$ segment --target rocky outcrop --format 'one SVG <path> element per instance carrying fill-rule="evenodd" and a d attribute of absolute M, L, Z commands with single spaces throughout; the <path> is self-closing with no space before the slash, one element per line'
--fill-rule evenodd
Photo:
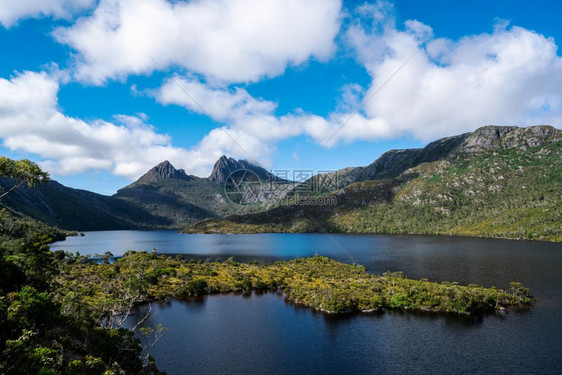
<path fill-rule="evenodd" d="M 210 177 L 209 175 L 208 180 L 212 182 L 224 183 L 227 179 L 230 174 L 236 170 L 244 168 L 241 162 L 239 162 L 232 158 L 229 158 L 224 155 L 219 158 L 219 160 L 215 164 L 212 171 Z"/>
<path fill-rule="evenodd" d="M 481 127 L 472 133 L 465 133 L 460 135 L 442 138 L 430 143 L 425 148 L 413 149 L 391 150 L 385 153 L 368 166 L 342 169 L 332 173 L 313 177 L 319 182 L 315 182 L 325 187 L 329 186 L 326 190 L 335 190 L 356 182 L 372 180 L 381 180 L 394 178 L 406 171 L 421 164 L 445 159 L 452 156 L 462 157 L 462 154 L 481 152 L 494 149 L 519 147 L 523 148 L 540 146 L 546 143 L 562 140 L 562 131 L 551 126 L 541 125 L 524 128 L 513 126 L 491 126 Z M 336 181 L 329 184 L 322 181 Z"/>
<path fill-rule="evenodd" d="M 540 146 L 548 142 L 553 142 L 562 139 L 562 131 L 551 126 L 541 125 L 524 128 L 513 126 L 495 126 L 491 125 L 480 128 L 473 132 L 459 148 L 457 153 L 472 153 L 485 151 L 495 149 L 503 149 L 517 147 L 533 147 Z"/>
<path fill-rule="evenodd" d="M 219 183 L 223 183 L 229 178 L 230 174 L 238 170 L 249 170 L 255 173 L 262 181 L 266 181 L 272 177 L 268 171 L 263 168 L 253 164 L 245 160 L 236 160 L 231 157 L 229 158 L 223 155 L 215 164 L 211 174 L 208 178 L 209 181 Z"/>

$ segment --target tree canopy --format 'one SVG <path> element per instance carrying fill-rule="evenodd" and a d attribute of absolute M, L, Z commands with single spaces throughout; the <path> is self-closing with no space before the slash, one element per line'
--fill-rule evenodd
<path fill-rule="evenodd" d="M 35 163 L 27 159 L 19 160 L 19 161 L 10 159 L 4 156 L 0 157 L 0 176 L 8 177 L 14 180 L 14 185 L 7 191 L 0 194 L 0 199 L 2 198 L 16 189 L 24 183 L 29 187 L 34 187 L 37 183 L 42 184 L 49 182 L 50 178 L 49 174 L 45 172 Z"/>

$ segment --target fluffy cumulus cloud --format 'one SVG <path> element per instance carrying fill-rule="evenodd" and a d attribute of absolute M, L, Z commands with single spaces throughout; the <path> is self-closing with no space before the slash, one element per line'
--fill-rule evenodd
<path fill-rule="evenodd" d="M 430 27 L 414 20 L 407 21 L 401 30 L 396 27 L 388 9 L 378 6 L 362 7 L 362 21 L 366 19 L 371 22 L 354 22 L 346 32 L 346 41 L 355 50 L 358 59 L 366 68 L 373 79 L 369 90 L 365 95 L 365 99 L 384 85 L 366 104 L 363 111 L 350 122 L 350 128 L 354 128 L 354 134 L 341 134 L 342 138 L 372 139 L 378 137 L 398 137 L 408 134 L 423 140 L 473 130 L 477 127 L 489 124 L 527 125 L 548 124 L 560 125 L 562 121 L 562 60 L 557 53 L 557 46 L 554 40 L 520 27 L 498 24 L 492 33 L 468 36 L 456 41 L 434 37 Z M 407 60 L 409 62 L 391 79 L 385 83 Z"/>
<path fill-rule="evenodd" d="M 221 149 L 227 149 L 238 154 L 242 151 L 244 157 L 254 159 L 263 164 L 269 164 L 271 154 L 275 149 L 274 145 L 281 140 L 304 134 L 310 135 L 319 141 L 326 135 L 321 132 L 329 126 L 329 121 L 313 114 L 305 113 L 299 110 L 282 116 L 276 116 L 275 112 L 277 107 L 276 103 L 251 96 L 244 88 L 235 88 L 215 87 L 204 84 L 196 79 L 176 76 L 169 79 L 157 90 L 148 91 L 162 104 L 167 105 L 172 104 L 182 106 L 191 111 L 207 115 L 217 122 L 227 124 L 210 133 L 202 143 L 215 141 L 218 136 L 226 142 Z M 258 154 L 247 152 L 240 142 L 254 145 L 251 150 L 259 150 Z"/>
<path fill-rule="evenodd" d="M 102 85 L 108 78 L 123 78 L 130 74 L 144 74 L 170 66 L 182 67 L 211 79 L 227 82 L 251 82 L 281 74 L 288 65 L 298 65 L 312 58 L 323 60 L 329 57 L 335 49 L 334 37 L 339 32 L 341 0 L 210 0 L 192 1 L 142 0 L 101 0 L 94 13 L 90 16 L 80 19 L 70 27 L 57 29 L 54 35 L 58 41 L 68 45 L 77 51 L 76 76 L 79 80 Z"/>
<path fill-rule="evenodd" d="M 201 174 L 208 173 L 211 162 L 209 155 L 220 151 L 220 145 L 204 139 L 200 146 L 190 150 L 172 146 L 170 137 L 159 133 L 151 126 L 145 123 L 143 118 L 121 115 L 114 116 L 114 122 L 98 120 L 89 123 L 63 114 L 57 109 L 58 79 L 46 73 L 25 72 L 10 79 L 0 79 L 0 137 L 3 141 L 3 145 L 13 150 L 21 150 L 39 155 L 45 160 L 40 164 L 50 171 L 59 174 L 73 174 L 96 169 L 108 170 L 115 174 L 133 179 L 138 177 L 151 167 L 166 159 L 179 167 L 186 167 L 190 173 Z M 248 149 L 254 151 L 252 144 L 244 144 Z M 211 133 L 207 138 L 220 138 Z"/>
<path fill-rule="evenodd" d="M 278 141 L 298 135 L 307 135 L 317 143 L 329 147 L 345 142 L 398 138 L 404 136 L 411 136 L 426 141 L 471 130 L 487 124 L 531 125 L 540 124 L 560 124 L 562 117 L 562 59 L 558 56 L 555 40 L 519 27 L 498 24 L 494 32 L 466 37 L 456 41 L 434 37 L 431 27 L 415 20 L 409 20 L 399 27 L 395 22 L 391 9 L 386 2 L 358 7 L 343 39 L 353 50 L 359 63 L 364 65 L 372 79 L 368 87 L 363 88 L 353 83 L 343 86 L 339 106 L 326 118 L 298 111 L 280 116 L 275 115 L 276 103 L 253 97 L 244 89 L 204 84 L 194 77 L 176 77 L 168 80 L 151 94 L 162 104 L 176 104 L 211 117 L 218 122 L 227 124 L 221 132 L 215 131 L 208 135 L 206 141 L 211 142 L 217 137 L 232 145 L 231 150 L 239 148 L 224 132 L 236 134 L 233 138 L 251 142 L 259 152 L 258 160 L 267 161 Z"/>
<path fill-rule="evenodd" d="M 2 0 L 0 3 L 0 23 L 7 28 L 15 25 L 19 20 L 34 17 L 47 17 L 51 16 L 55 18 L 60 18 L 67 19 L 80 12 L 93 6 L 96 0 Z"/>

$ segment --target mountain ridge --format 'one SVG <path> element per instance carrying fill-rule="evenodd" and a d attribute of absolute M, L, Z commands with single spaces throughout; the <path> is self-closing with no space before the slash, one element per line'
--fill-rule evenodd
<path fill-rule="evenodd" d="M 356 181 L 347 181 L 325 192 L 323 196 L 337 198 L 337 205 L 308 204 L 313 201 L 318 202 L 318 196 L 304 196 L 304 204 L 281 205 L 265 212 L 246 215 L 231 216 L 221 220 L 206 220 L 184 231 L 190 233 L 319 232 L 443 234 L 562 241 L 562 200 L 560 187 L 562 183 L 562 131 L 551 126 L 538 126 L 525 128 L 513 127 L 487 126 L 473 132 L 432 142 L 422 150 L 436 151 L 435 146 L 447 146 L 438 152 L 426 157 L 427 161 L 416 164 L 421 149 L 408 150 L 410 157 L 406 164 L 415 165 L 407 169 L 402 163 L 396 170 L 404 170 L 393 178 L 378 178 L 376 167 L 369 180 L 361 180 L 361 174 L 352 175 L 356 169 L 344 169 L 344 177 L 352 176 Z M 370 165 L 381 165 L 381 161 L 400 153 L 389 151 Z"/>

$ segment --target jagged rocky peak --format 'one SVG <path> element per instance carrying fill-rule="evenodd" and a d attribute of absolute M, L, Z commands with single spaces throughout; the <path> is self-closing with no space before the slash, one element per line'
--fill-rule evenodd
<path fill-rule="evenodd" d="M 191 180 L 194 178 L 187 175 L 183 169 L 176 169 L 170 162 L 166 160 L 153 168 L 140 178 L 138 182 L 154 182 L 164 180 L 174 179 L 179 180 Z"/>
<path fill-rule="evenodd" d="M 494 149 L 520 147 L 533 147 L 540 146 L 546 143 L 557 141 L 562 139 L 562 131 L 551 126 L 547 125 L 540 125 L 523 128 L 515 126 L 502 126 L 489 125 L 480 128 L 473 132 L 460 147 L 459 151 L 463 152 L 470 153 Z"/>
<path fill-rule="evenodd" d="M 215 164 L 211 174 L 208 178 L 209 181 L 216 182 L 225 182 L 229 175 L 233 172 L 240 169 L 252 169 L 250 164 L 243 160 L 235 160 L 234 158 L 223 155 L 218 160 Z"/>
<path fill-rule="evenodd" d="M 209 181 L 216 182 L 224 182 L 228 177 L 231 173 L 238 169 L 237 166 L 237 162 L 235 159 L 226 157 L 225 155 L 222 155 L 214 165 L 213 169 L 210 176 L 208 178 Z"/>
<path fill-rule="evenodd" d="M 237 160 L 231 157 L 224 156 L 223 154 L 214 165 L 211 175 L 208 177 L 208 181 L 222 183 L 226 181 L 230 174 L 238 170 L 245 169 L 250 170 L 256 174 L 259 178 L 263 180 L 268 180 L 269 172 L 263 168 L 259 166 L 253 164 L 245 160 Z"/>

